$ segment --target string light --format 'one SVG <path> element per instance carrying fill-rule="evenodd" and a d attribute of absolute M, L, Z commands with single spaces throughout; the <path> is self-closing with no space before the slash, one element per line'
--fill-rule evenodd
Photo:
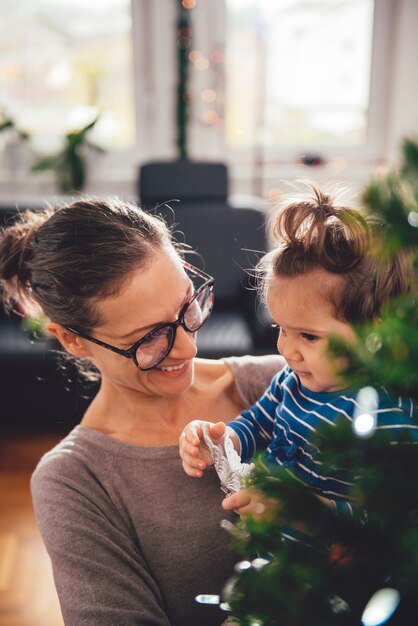
<path fill-rule="evenodd" d="M 202 55 L 203 54 L 199 51 L 194 49 L 195 50 L 190 51 L 188 55 L 188 58 L 190 62 L 194 64 L 198 58 L 200 58 Z"/>
<path fill-rule="evenodd" d="M 195 601 L 201 604 L 213 604 L 218 605 L 220 601 L 220 597 L 219 595 L 211 594 L 199 594 L 199 595 L 195 597 Z"/>
<path fill-rule="evenodd" d="M 191 44 L 191 39 L 187 37 L 179 37 L 177 41 L 177 44 L 179 48 L 183 49 L 187 49 Z"/>
<path fill-rule="evenodd" d="M 366 348 L 371 352 L 374 353 L 378 352 L 381 348 L 382 346 L 382 342 L 381 338 L 378 333 L 370 333 L 367 337 L 365 341 Z"/>
<path fill-rule="evenodd" d="M 201 94 L 201 98 L 204 102 L 209 103 L 211 103 L 215 101 L 217 96 L 216 92 L 212 89 L 205 89 Z"/>
<path fill-rule="evenodd" d="M 209 125 L 214 124 L 218 121 L 218 117 L 219 117 L 216 111 L 212 110 L 209 110 L 202 113 L 201 118 L 203 122 Z"/>
<path fill-rule="evenodd" d="M 259 570 L 269 563 L 270 562 L 266 559 L 261 557 L 257 557 L 252 561 L 251 565 L 254 569 Z"/>
<path fill-rule="evenodd" d="M 220 523 L 221 528 L 222 528 L 228 531 L 228 532 L 232 532 L 234 529 L 234 524 L 230 521 L 226 519 L 222 519 Z"/>
<path fill-rule="evenodd" d="M 243 560 L 235 564 L 234 569 L 235 571 L 239 572 L 244 571 L 250 568 L 251 568 L 251 562 L 247 560 Z"/>
<path fill-rule="evenodd" d="M 192 32 L 190 27 L 184 26 L 180 28 L 179 28 L 178 32 L 177 43 L 178 47 L 182 49 L 186 49 L 190 47 L 192 42 L 191 37 Z"/>
<path fill-rule="evenodd" d="M 390 588 L 384 588 L 379 590 L 371 597 L 366 606 L 362 615 L 361 623 L 365 626 L 380 626 L 386 622 L 391 617 L 398 607 L 400 602 L 400 594 L 396 589 Z"/>
<path fill-rule="evenodd" d="M 376 414 L 379 400 L 377 391 L 373 387 L 369 386 L 361 389 L 357 395 L 356 402 L 356 406 L 353 418 L 353 431 L 360 437 L 366 437 L 371 436 L 375 429 L 377 421 Z"/>
<path fill-rule="evenodd" d="M 209 61 L 205 56 L 201 55 L 194 61 L 194 65 L 196 69 L 200 71 L 204 71 L 208 69 L 209 65 Z"/>
<path fill-rule="evenodd" d="M 218 64 L 222 63 L 224 60 L 224 54 L 222 50 L 216 48 L 215 50 L 214 48 L 210 54 L 210 59 L 213 63 Z"/>
<path fill-rule="evenodd" d="M 410 211 L 408 215 L 408 222 L 411 226 L 416 227 L 418 227 L 418 213 L 414 211 Z"/>
<path fill-rule="evenodd" d="M 373 415 L 365 413 L 360 415 L 356 417 L 354 424 L 354 428 L 357 435 L 362 436 L 367 436 L 372 433 L 375 427 L 375 419 Z"/>

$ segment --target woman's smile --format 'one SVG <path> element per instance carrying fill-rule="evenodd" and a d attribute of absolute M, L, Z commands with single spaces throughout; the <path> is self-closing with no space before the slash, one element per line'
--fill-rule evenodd
<path fill-rule="evenodd" d="M 187 373 L 191 365 L 191 361 L 183 361 L 183 362 L 169 366 L 161 366 L 156 367 L 153 371 L 155 371 L 158 375 L 163 376 L 167 378 L 178 378 L 182 376 Z"/>

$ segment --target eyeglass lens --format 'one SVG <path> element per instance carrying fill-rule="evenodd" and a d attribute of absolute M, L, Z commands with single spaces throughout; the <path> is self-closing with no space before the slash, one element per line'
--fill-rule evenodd
<path fill-rule="evenodd" d="M 165 326 L 150 335 L 146 340 L 141 343 L 136 352 L 136 358 L 139 366 L 143 368 L 151 368 L 155 364 L 162 360 L 168 353 L 171 347 L 174 331 L 173 327 L 169 326 Z M 189 332 L 196 332 L 203 324 L 211 313 L 213 301 L 212 289 L 208 286 L 198 292 L 186 309 L 183 314 L 184 325 Z"/>
<path fill-rule="evenodd" d="M 191 332 L 195 332 L 200 328 L 211 312 L 213 301 L 211 287 L 207 287 L 199 292 L 196 296 L 190 303 L 184 313 L 184 323 L 187 329 Z"/>
<path fill-rule="evenodd" d="M 140 367 L 146 368 L 150 368 L 161 359 L 162 359 L 169 349 L 172 340 L 173 332 L 173 327 L 165 326 L 152 334 L 142 342 L 136 351 L 136 358 Z"/>

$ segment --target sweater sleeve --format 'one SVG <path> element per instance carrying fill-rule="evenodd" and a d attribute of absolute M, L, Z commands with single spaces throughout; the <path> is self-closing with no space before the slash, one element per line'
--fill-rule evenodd
<path fill-rule="evenodd" d="M 232 428 L 238 436 L 241 446 L 241 457 L 242 461 L 246 461 L 254 456 L 257 449 L 265 449 L 272 439 L 273 430 L 275 419 L 275 413 L 282 396 L 281 387 L 281 379 L 284 373 L 287 368 L 283 368 L 283 370 L 274 376 L 270 385 L 263 394 L 248 410 L 244 410 L 235 420 L 228 422 L 228 426 Z"/>
<path fill-rule="evenodd" d="M 273 376 L 283 368 L 285 364 L 283 357 L 277 354 L 272 355 L 234 357 L 230 357 L 223 359 L 231 370 L 234 376 L 237 389 L 247 408 L 254 404 L 262 395 L 271 382 Z"/>
<path fill-rule="evenodd" d="M 160 591 L 148 568 L 140 548 L 126 524 L 112 504 L 109 495 L 95 478 L 88 475 L 88 470 L 80 464 L 56 464 L 53 457 L 46 461 L 42 461 L 32 477 L 31 486 L 34 508 L 42 536 L 53 565 L 54 577 L 66 626 L 170 626 L 164 607 Z"/>

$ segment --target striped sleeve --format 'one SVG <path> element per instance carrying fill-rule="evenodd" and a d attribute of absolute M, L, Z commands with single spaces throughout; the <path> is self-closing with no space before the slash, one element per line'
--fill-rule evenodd
<path fill-rule="evenodd" d="M 284 367 L 278 374 L 274 376 L 270 385 L 260 399 L 251 407 L 247 410 L 243 411 L 237 418 L 228 424 L 238 436 L 241 447 L 241 458 L 244 462 L 252 458 L 258 449 L 265 449 L 272 440 L 274 422 L 277 408 L 282 399 L 281 382 L 288 367 Z"/>

